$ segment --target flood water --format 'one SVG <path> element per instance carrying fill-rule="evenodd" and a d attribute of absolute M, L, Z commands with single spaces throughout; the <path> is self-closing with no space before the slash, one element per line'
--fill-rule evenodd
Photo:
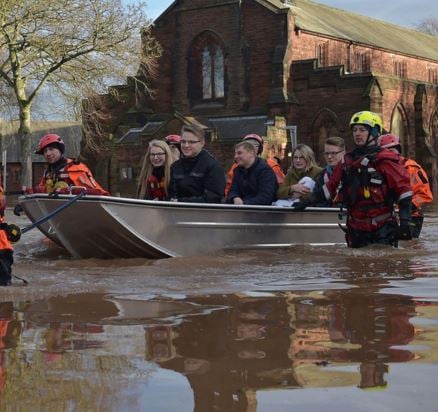
<path fill-rule="evenodd" d="M 300 246 L 274 252 L 246 252 L 195 258 L 103 260 L 74 260 L 60 248 L 49 242 L 36 230 L 25 233 L 16 247 L 14 273 L 28 280 L 27 287 L 15 279 L 13 286 L 0 289 L 0 410 L 21 411 L 252 411 L 385 411 L 438 411 L 438 403 L 438 210 L 428 212 L 421 239 L 402 243 L 400 248 L 374 247 L 354 250 L 341 246 L 313 247 Z M 8 212 L 9 219 L 23 227 L 29 222 Z"/>

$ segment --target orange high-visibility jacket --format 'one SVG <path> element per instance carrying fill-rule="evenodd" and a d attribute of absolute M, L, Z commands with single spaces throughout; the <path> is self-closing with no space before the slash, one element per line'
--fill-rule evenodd
<path fill-rule="evenodd" d="M 91 194 L 105 195 L 109 195 L 109 192 L 104 189 L 97 183 L 88 167 L 84 163 L 71 159 L 67 159 L 67 164 L 64 168 L 60 169 L 56 176 L 53 176 L 47 169 L 42 179 L 36 189 L 40 192 L 51 192 L 53 189 L 53 185 L 59 182 L 65 182 L 67 186 L 75 186 L 84 187 L 89 190 Z"/>
<path fill-rule="evenodd" d="M 433 202 L 433 196 L 431 191 L 427 174 L 421 166 L 415 161 L 411 159 L 406 158 L 402 158 L 403 163 L 410 176 L 410 182 L 412 187 L 413 195 L 412 202 L 417 209 L 421 209 L 423 205 Z M 414 217 L 416 215 L 416 211 L 414 209 L 413 213 Z"/>
<path fill-rule="evenodd" d="M 278 184 L 279 184 L 283 183 L 285 179 L 285 175 L 282 170 L 279 164 L 274 160 L 269 158 L 270 159 L 266 159 L 266 161 L 270 167 L 271 167 L 275 174 L 277 179 Z M 226 179 L 225 196 L 226 197 L 227 197 L 233 180 L 234 175 L 234 171 L 237 166 L 237 163 L 234 163 L 230 169 L 227 173 Z"/>
<path fill-rule="evenodd" d="M 13 247 L 11 243 L 7 238 L 7 236 L 5 230 L 0 230 L 0 250 L 13 250 Z M 4 221 L 4 212 L 6 207 L 6 203 L 4 194 L 2 186 L 0 186 L 0 224 L 5 222 Z"/>

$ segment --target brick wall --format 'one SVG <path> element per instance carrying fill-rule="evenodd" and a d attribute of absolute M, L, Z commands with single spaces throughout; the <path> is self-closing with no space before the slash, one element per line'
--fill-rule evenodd
<path fill-rule="evenodd" d="M 438 136 L 424 136 L 431 131 L 431 119 L 438 106 L 437 85 L 429 83 L 430 71 L 438 71 L 438 62 L 424 60 L 362 45 L 351 44 L 347 41 L 294 30 L 293 15 L 274 11 L 253 0 L 238 1 L 222 0 L 185 0 L 179 2 L 156 22 L 154 34 L 164 50 L 159 62 L 159 75 L 154 84 L 157 94 L 144 108 L 155 113 L 172 113 L 176 110 L 186 115 L 202 119 L 210 116 L 267 114 L 272 118 L 277 115 L 286 117 L 288 125 L 298 125 L 298 140 L 310 145 L 319 153 L 322 149 L 323 137 L 328 133 L 336 133 L 346 139 L 347 146 L 351 147 L 351 135 L 348 124 L 352 114 L 360 110 L 372 110 L 381 114 L 387 131 L 396 126 L 403 131 L 407 154 L 429 165 L 428 171 L 437 181 L 436 159 L 431 157 L 426 143 L 438 150 Z M 208 30 L 220 38 L 225 47 L 226 81 L 226 98 L 223 104 L 207 105 L 191 105 L 188 95 L 188 51 L 196 37 Z M 224 142 L 220 140 L 207 143 L 207 148 L 227 166 L 232 163 L 234 142 Z M 139 161 L 139 152 L 128 148 L 119 160 L 126 163 L 130 158 L 136 165 Z M 283 92 L 292 98 L 290 102 L 273 101 L 273 94 Z M 404 69 L 407 79 L 394 75 L 395 65 L 398 61 Z M 324 60 L 317 62 L 319 46 L 323 46 Z M 178 132 L 179 128 L 172 130 L 169 126 L 168 133 Z"/>

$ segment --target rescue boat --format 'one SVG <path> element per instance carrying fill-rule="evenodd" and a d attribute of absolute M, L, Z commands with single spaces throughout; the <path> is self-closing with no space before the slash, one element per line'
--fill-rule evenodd
<path fill-rule="evenodd" d="M 160 258 L 182 256 L 206 255 L 244 249 L 274 249 L 285 248 L 298 244 L 326 245 L 345 242 L 343 230 L 339 226 L 345 223 L 345 218 L 340 221 L 340 210 L 336 208 L 311 208 L 298 212 L 286 207 L 188 203 L 144 200 L 106 196 L 86 195 L 72 202 L 73 195 L 59 195 L 55 197 L 44 194 L 31 194 L 19 197 L 19 201 L 30 220 L 35 223 L 42 221 L 37 227 L 48 237 L 65 248 L 75 258 Z M 68 207 L 61 208 L 69 202 Z"/>

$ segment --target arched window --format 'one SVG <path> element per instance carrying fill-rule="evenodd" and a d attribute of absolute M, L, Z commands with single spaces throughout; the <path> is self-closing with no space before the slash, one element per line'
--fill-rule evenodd
<path fill-rule="evenodd" d="M 312 126 L 313 148 L 317 162 L 324 165 L 324 159 L 322 153 L 324 149 L 324 143 L 327 138 L 333 136 L 340 136 L 340 132 L 336 117 L 332 111 L 324 109 L 319 113 L 314 121 Z"/>
<path fill-rule="evenodd" d="M 363 52 L 356 52 L 355 55 L 355 71 L 359 73 L 362 72 L 368 72 L 370 69 L 370 58 L 369 53 Z"/>
<path fill-rule="evenodd" d="M 200 35 L 195 39 L 190 48 L 188 58 L 188 76 L 189 80 L 188 89 L 188 95 L 193 103 L 198 103 L 202 101 L 217 101 L 225 98 L 226 88 L 225 79 L 226 81 L 226 69 L 224 49 L 220 40 L 216 35 L 210 32 L 207 32 Z"/>
<path fill-rule="evenodd" d="M 438 70 L 430 68 L 428 70 L 428 81 L 431 83 L 438 83 Z"/>
<path fill-rule="evenodd" d="M 328 52 L 328 44 L 327 42 L 325 43 L 321 43 L 317 45 L 316 52 L 316 56 L 318 63 L 320 67 L 329 65 Z"/>
<path fill-rule="evenodd" d="M 407 63 L 404 61 L 395 61 L 394 64 L 394 74 L 399 77 L 404 78 L 408 77 L 407 76 Z"/>
<path fill-rule="evenodd" d="M 204 48 L 202 55 L 202 68 L 203 90 L 202 95 L 203 99 L 218 99 L 224 97 L 224 61 L 222 49 L 215 45 L 209 45 Z"/>
<path fill-rule="evenodd" d="M 431 121 L 431 128 L 430 126 L 431 133 L 429 138 L 429 142 L 431 146 L 432 146 L 436 153 L 438 153 L 438 108 L 433 115 Z"/>
<path fill-rule="evenodd" d="M 399 136 L 402 147 L 405 155 L 410 156 L 414 156 L 414 154 L 409 152 L 409 141 L 407 120 L 407 116 L 405 111 L 399 103 L 394 109 L 392 114 L 390 128 L 390 132 L 398 136 Z"/>

